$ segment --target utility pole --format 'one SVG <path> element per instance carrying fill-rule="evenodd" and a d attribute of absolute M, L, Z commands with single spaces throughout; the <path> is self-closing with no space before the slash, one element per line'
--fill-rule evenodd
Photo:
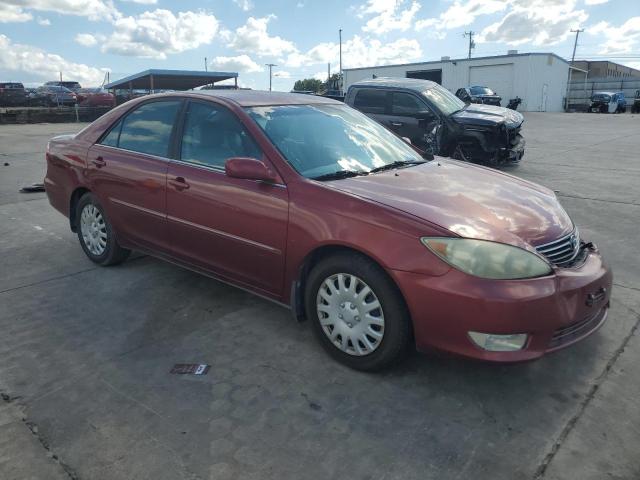
<path fill-rule="evenodd" d="M 342 65 L 342 29 L 339 29 L 339 88 L 340 92 L 342 93 L 342 87 L 343 83 L 342 78 L 343 78 Z"/>
<path fill-rule="evenodd" d="M 205 72 L 207 72 L 208 71 L 207 58 L 208 57 L 204 57 L 204 62 Z"/>
<path fill-rule="evenodd" d="M 572 56 L 570 65 L 568 71 L 567 84 L 565 96 L 565 110 L 568 110 L 569 104 L 569 92 L 570 84 L 572 73 L 572 69 L 575 58 L 576 51 L 579 34 L 585 30 L 583 29 L 577 29 L 575 30 L 571 29 L 570 32 L 576 34 L 574 44 Z"/>
<path fill-rule="evenodd" d="M 475 34 L 475 32 L 471 31 L 467 32 L 464 32 L 463 37 L 469 37 L 469 42 L 468 57 L 470 60 L 472 49 L 476 48 L 475 47 L 475 41 L 474 43 L 473 37 Z"/>
<path fill-rule="evenodd" d="M 60 78 L 60 82 L 62 82 L 62 72 L 61 71 L 59 72 Z"/>
<path fill-rule="evenodd" d="M 271 63 L 267 63 L 269 64 L 264 64 L 269 67 L 269 91 L 272 91 L 272 68 L 278 65 Z"/>
<path fill-rule="evenodd" d="M 330 65 L 332 64 L 328 63 L 327 66 L 327 85 L 328 85 L 331 78 Z"/>

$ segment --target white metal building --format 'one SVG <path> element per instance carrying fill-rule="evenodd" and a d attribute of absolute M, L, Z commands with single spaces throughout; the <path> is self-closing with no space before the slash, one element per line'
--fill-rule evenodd
<path fill-rule="evenodd" d="M 375 77 L 399 77 L 420 78 L 435 81 L 454 93 L 459 88 L 471 85 L 487 86 L 497 92 L 502 98 L 502 106 L 506 106 L 510 99 L 519 96 L 523 101 L 518 109 L 522 111 L 562 111 L 567 82 L 569 63 L 554 53 L 519 53 L 510 50 L 508 55 L 475 58 L 453 59 L 444 57 L 439 61 L 348 69 L 344 69 L 344 91 L 354 82 Z"/>

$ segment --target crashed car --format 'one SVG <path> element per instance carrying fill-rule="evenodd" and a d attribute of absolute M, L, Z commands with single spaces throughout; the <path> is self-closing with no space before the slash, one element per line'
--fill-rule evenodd
<path fill-rule="evenodd" d="M 524 117 L 516 111 L 491 105 L 465 103 L 437 83 L 426 80 L 399 78 L 379 78 L 371 80 L 361 81 L 350 85 L 344 102 L 359 110 L 409 141 L 415 146 L 428 153 L 494 166 L 519 162 L 524 155 L 525 141 L 520 132 Z"/>
<path fill-rule="evenodd" d="M 634 101 L 631 109 L 632 113 L 640 113 L 640 90 L 636 90 L 635 93 Z"/>
<path fill-rule="evenodd" d="M 502 98 L 489 88 L 484 86 L 468 86 L 457 90 L 455 95 L 466 103 L 490 104 L 489 105 L 501 106 L 501 102 Z"/>
<path fill-rule="evenodd" d="M 626 101 L 623 92 L 595 92 L 592 96 L 589 111 L 593 113 L 624 113 L 626 110 Z"/>

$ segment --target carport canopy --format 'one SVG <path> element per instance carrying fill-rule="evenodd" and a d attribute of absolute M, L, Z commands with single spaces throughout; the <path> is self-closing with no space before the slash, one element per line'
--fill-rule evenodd
<path fill-rule="evenodd" d="M 165 90 L 187 90 L 225 80 L 233 78 L 237 87 L 238 72 L 187 71 L 185 70 L 170 70 L 150 69 L 104 85 L 106 89 L 135 89 L 156 90 L 160 89 Z"/>

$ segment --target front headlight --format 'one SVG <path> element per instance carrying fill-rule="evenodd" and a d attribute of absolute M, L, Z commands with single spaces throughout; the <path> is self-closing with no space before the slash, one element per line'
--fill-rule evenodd
<path fill-rule="evenodd" d="M 519 279 L 539 277 L 553 273 L 550 265 L 538 255 L 517 247 L 505 244 L 482 240 L 440 237 L 422 237 L 421 242 L 439 257 L 452 266 L 468 274 L 487 279 Z"/>

